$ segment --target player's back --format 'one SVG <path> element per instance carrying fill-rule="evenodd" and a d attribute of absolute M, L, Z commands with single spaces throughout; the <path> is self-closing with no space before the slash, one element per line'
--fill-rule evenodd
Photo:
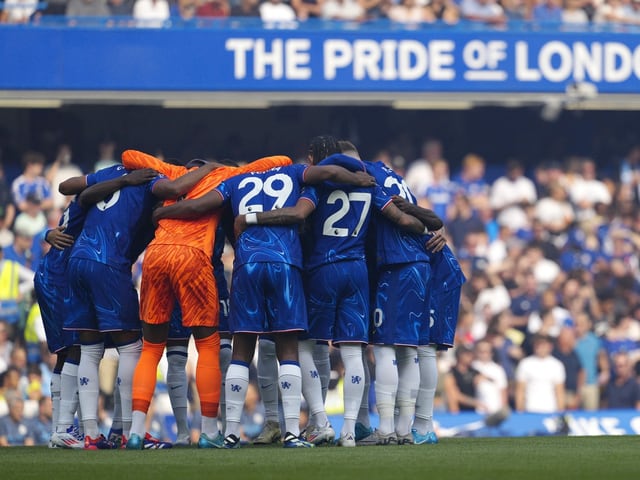
<path fill-rule="evenodd" d="M 230 201 L 234 217 L 251 213 L 256 213 L 295 206 L 299 198 L 304 180 L 305 165 L 293 165 L 282 167 L 277 167 L 265 172 L 255 172 L 233 177 L 219 186 L 218 190 L 224 198 Z M 287 263 L 300 267 L 302 266 L 302 254 L 296 225 L 258 225 L 252 225 L 236 239 L 234 265 L 257 262 L 278 262 Z"/>
<path fill-rule="evenodd" d="M 77 239 L 82 230 L 86 214 L 86 210 L 79 206 L 77 202 L 73 199 L 65 209 L 57 225 L 65 227 L 63 232 Z M 38 268 L 40 272 L 49 275 L 57 275 L 64 276 L 67 262 L 72 250 L 72 246 L 61 250 L 52 246 L 42 260 Z"/>
<path fill-rule="evenodd" d="M 381 208 L 379 198 L 376 194 L 376 189 L 369 187 L 358 187 L 347 185 L 321 185 L 316 187 L 305 189 L 303 196 L 308 198 L 316 204 L 316 208 L 307 221 L 308 230 L 305 235 L 305 269 L 312 269 L 324 264 L 347 260 L 365 259 L 365 241 L 369 227 L 372 212 L 375 207 Z"/>
<path fill-rule="evenodd" d="M 84 258 L 119 268 L 129 268 L 134 260 L 133 253 L 137 239 L 148 234 L 148 220 L 151 215 L 152 209 L 157 200 L 151 191 L 152 185 L 157 179 L 145 184 L 125 187 L 117 191 L 88 209 L 82 232 L 75 243 L 70 256 L 74 258 Z M 126 170 L 121 170 L 120 175 L 126 174 Z"/>
<path fill-rule="evenodd" d="M 394 223 L 379 215 L 375 219 L 377 254 L 377 265 L 386 265 L 422 261 L 426 262 L 430 261 L 430 257 L 424 246 L 424 236 L 402 230 Z M 381 186 L 385 193 L 390 196 L 397 195 L 416 205 L 416 200 L 403 178 L 381 162 L 366 162 L 367 172 L 376 179 L 377 184 Z"/>

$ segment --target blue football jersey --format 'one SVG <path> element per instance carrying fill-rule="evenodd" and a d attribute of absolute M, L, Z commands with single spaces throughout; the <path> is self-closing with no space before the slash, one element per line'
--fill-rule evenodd
<path fill-rule="evenodd" d="M 430 262 L 430 255 L 425 248 L 425 236 L 407 232 L 398 228 L 394 223 L 381 216 L 376 216 L 376 232 L 377 254 L 377 266 L 422 261 L 420 262 Z M 366 162 L 367 172 L 376 179 L 377 184 L 381 186 L 385 193 L 391 196 L 397 195 L 414 204 L 418 203 L 402 177 L 397 174 L 382 162 Z"/>
<path fill-rule="evenodd" d="M 338 188 L 331 186 L 321 185 L 314 188 L 306 188 L 301 196 L 311 201 L 317 207 L 307 221 L 309 228 L 305 240 L 305 269 L 309 270 L 325 264 L 346 260 L 359 260 L 365 258 L 365 241 L 369 227 L 372 210 L 381 211 L 393 200 L 379 187 L 358 187 L 343 185 Z"/>
<path fill-rule="evenodd" d="M 298 201 L 304 180 L 305 165 L 293 165 L 284 167 L 279 167 L 266 171 L 239 175 L 226 180 L 216 188 L 225 201 L 230 201 L 234 217 L 251 213 L 257 213 L 285 207 L 293 207 Z M 286 263 L 302 268 L 302 255 L 297 225 L 270 226 L 264 225 L 251 225 L 236 239 L 234 267 L 247 263 L 268 262 Z"/>
<path fill-rule="evenodd" d="M 165 176 L 158 176 L 152 181 L 142 185 L 128 186 L 117 191 L 88 209 L 83 229 L 72 250 L 71 257 L 91 260 L 118 268 L 129 268 L 150 240 L 153 232 L 150 220 L 153 206 L 158 200 L 152 193 L 152 185 Z M 101 170 L 92 175 L 86 176 L 88 185 L 126 175 L 130 172 L 120 165 Z"/>
<path fill-rule="evenodd" d="M 77 239 L 81 232 L 86 215 L 86 210 L 80 207 L 74 199 L 69 204 L 64 211 L 59 221 L 58 226 L 64 226 L 65 228 L 63 232 Z M 42 272 L 57 272 L 61 274 L 65 271 L 67 262 L 73 248 L 66 248 L 61 250 L 52 246 L 42 260 L 39 269 Z"/>

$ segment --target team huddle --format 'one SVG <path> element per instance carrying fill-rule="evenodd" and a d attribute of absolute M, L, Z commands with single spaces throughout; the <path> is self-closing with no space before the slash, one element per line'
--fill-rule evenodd
<path fill-rule="evenodd" d="M 59 354 L 51 385 L 54 408 L 52 447 L 93 449 L 150 449 L 189 445 L 186 365 L 188 340 L 193 335 L 198 354 L 195 377 L 201 415 L 199 448 L 240 448 L 241 417 L 249 382 L 249 366 L 259 343 L 258 377 L 266 413 L 265 429 L 253 443 L 281 442 L 288 449 L 336 442 L 340 446 L 437 443 L 433 422 L 433 404 L 437 380 L 436 349 L 452 347 L 463 275 L 444 239 L 442 222 L 432 211 L 419 208 L 403 179 L 383 164 L 361 161 L 354 145 L 328 136 L 313 138 L 309 151 L 309 165 L 293 164 L 287 156 L 266 157 L 241 167 L 197 160 L 178 167 L 132 149 L 122 153 L 123 165 L 66 180 L 60 187 L 61 193 L 78 196 L 66 209 L 57 228 L 46 233 L 52 247 L 37 270 L 35 285 L 51 352 Z M 147 414 L 155 388 L 158 363 L 166 350 L 168 363 L 167 384 L 178 432 L 175 444 L 156 439 L 146 432 Z M 119 354 L 113 423 L 108 438 L 98 432 L 98 367 L 106 346 L 115 346 Z M 333 430 L 324 407 L 330 374 L 329 344 L 338 347 L 344 367 L 344 422 L 339 434 Z M 377 430 L 371 428 L 368 405 L 370 376 L 363 352 L 368 343 L 374 347 L 376 404 L 380 420 Z M 227 238 L 235 252 L 231 288 L 227 286 L 220 258 Z M 144 250 L 139 299 L 132 280 L 131 267 Z M 303 395 L 309 408 L 309 423 L 300 433 L 300 408 Z M 278 392 L 284 417 L 284 435 L 278 420 Z M 81 431 L 73 425 L 77 412 Z"/>

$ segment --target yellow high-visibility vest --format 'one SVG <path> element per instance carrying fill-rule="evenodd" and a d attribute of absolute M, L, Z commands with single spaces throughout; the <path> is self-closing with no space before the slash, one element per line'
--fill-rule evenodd
<path fill-rule="evenodd" d="M 16 261 L 6 260 L 0 260 L 0 300 L 17 300 L 19 297 L 19 277 L 18 273 L 19 265 Z"/>

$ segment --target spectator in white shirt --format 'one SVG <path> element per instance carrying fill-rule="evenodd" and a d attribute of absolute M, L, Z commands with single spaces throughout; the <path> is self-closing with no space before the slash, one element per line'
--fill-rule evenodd
<path fill-rule="evenodd" d="M 596 163 L 592 160 L 587 158 L 582 160 L 580 167 L 580 174 L 569 187 L 569 193 L 570 199 L 574 206 L 576 211 L 576 217 L 578 221 L 583 221 L 594 217 L 596 214 L 595 208 L 597 204 L 610 205 L 612 200 L 611 194 L 605 183 L 596 178 Z"/>
<path fill-rule="evenodd" d="M 553 340 L 545 335 L 536 335 L 533 341 L 534 354 L 521 360 L 516 370 L 516 383 L 515 398 L 516 410 L 520 412 L 541 413 L 555 413 L 563 411 L 565 407 L 565 369 L 562 363 L 551 355 L 553 348 Z"/>
<path fill-rule="evenodd" d="M 265 22 L 294 22 L 296 19 L 296 14 L 294 9 L 287 3 L 285 3 L 281 0 L 267 0 L 260 4 L 259 9 L 261 20 Z"/>
<path fill-rule="evenodd" d="M 163 26 L 165 22 L 170 18 L 170 8 L 167 0 L 136 0 L 133 10 L 133 16 L 136 21 L 138 26 L 144 27 L 159 28 Z"/>

